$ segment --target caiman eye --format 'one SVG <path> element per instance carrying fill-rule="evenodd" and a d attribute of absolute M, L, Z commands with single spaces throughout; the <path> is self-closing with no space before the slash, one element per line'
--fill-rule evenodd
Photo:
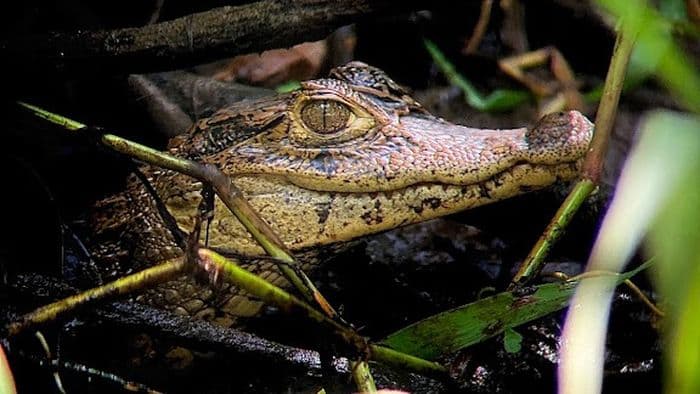
<path fill-rule="evenodd" d="M 300 148 L 336 147 L 370 133 L 375 127 L 377 119 L 367 108 L 373 108 L 371 103 L 359 102 L 359 97 L 352 96 L 351 91 L 343 91 L 339 92 L 317 88 L 299 91 L 296 95 L 294 102 L 287 113 L 290 119 L 288 134 L 291 143 Z"/>
<path fill-rule="evenodd" d="M 308 128 L 317 133 L 322 134 L 330 134 L 335 133 L 343 129 L 347 126 L 352 114 L 351 111 L 345 104 L 332 100 L 315 100 L 306 104 L 301 110 L 301 118 Z"/>

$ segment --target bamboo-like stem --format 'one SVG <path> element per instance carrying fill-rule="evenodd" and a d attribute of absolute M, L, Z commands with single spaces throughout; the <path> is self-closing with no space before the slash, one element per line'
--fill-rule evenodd
<path fill-rule="evenodd" d="M 125 294 L 153 285 L 168 281 L 187 271 L 188 265 L 184 258 L 179 258 L 121 278 L 115 281 L 66 298 L 39 308 L 23 316 L 18 320 L 7 325 L 5 329 L 8 336 L 14 336 L 28 328 L 50 321 L 54 320 L 58 317 L 79 307 L 94 301 Z"/>
<path fill-rule="evenodd" d="M 523 283 L 537 275 L 547 254 L 562 235 L 566 227 L 580 207 L 594 189 L 595 185 L 589 179 L 582 179 L 576 183 L 574 187 L 551 220 L 547 227 L 521 265 L 518 271 L 512 280 L 509 289 L 513 289 L 514 287 Z"/>
<path fill-rule="evenodd" d="M 585 179 L 591 180 L 594 184 L 598 184 L 603 168 L 605 156 L 613 127 L 618 105 L 624 82 L 627 69 L 636 40 L 636 34 L 618 29 L 617 37 L 612 57 L 595 120 L 595 132 L 583 165 L 582 174 Z"/>
<path fill-rule="evenodd" d="M 377 389 L 369 368 L 368 363 L 364 362 L 351 362 L 351 373 L 355 382 L 357 388 L 360 393 L 373 393 L 377 392 Z"/>
<path fill-rule="evenodd" d="M 361 353 L 368 353 L 371 359 L 397 367 L 432 376 L 444 377 L 447 371 L 442 365 L 400 352 L 386 347 L 368 343 L 366 339 L 358 334 L 353 330 L 341 324 L 318 311 L 305 302 L 291 295 L 282 289 L 267 282 L 261 278 L 238 266 L 228 259 L 211 250 L 203 248 L 198 250 L 198 255 L 203 268 L 212 275 L 229 280 L 237 286 L 256 296 L 265 302 L 276 306 L 282 310 L 290 312 L 297 312 L 329 328 L 345 342 Z"/>
<path fill-rule="evenodd" d="M 601 176 L 609 139 L 613 126 L 629 60 L 637 36 L 619 31 L 595 121 L 595 132 L 590 146 L 582 167 L 582 180 L 578 182 L 572 190 L 530 252 L 512 281 L 510 288 L 526 283 L 539 272 L 546 256 L 553 244 L 557 242 L 585 199 L 595 190 Z"/>
<path fill-rule="evenodd" d="M 430 361 L 404 353 L 395 350 L 384 346 L 370 344 L 369 346 L 371 359 L 390 365 L 398 369 L 412 371 L 427 376 L 431 376 L 440 379 L 446 378 L 448 372 L 445 367 L 438 363 Z"/>

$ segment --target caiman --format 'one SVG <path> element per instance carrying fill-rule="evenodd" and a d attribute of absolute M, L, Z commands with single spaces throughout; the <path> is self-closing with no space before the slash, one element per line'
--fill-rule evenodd
<path fill-rule="evenodd" d="M 231 177 L 260 215 L 269 223 L 289 249 L 303 257 L 307 251 L 464 210 L 548 186 L 558 180 L 576 177 L 578 166 L 592 136 L 593 124 L 576 110 L 547 115 L 530 129 L 488 130 L 455 125 L 430 114 L 401 87 L 380 70 L 356 61 L 332 70 L 328 78 L 302 82 L 300 90 L 271 97 L 236 103 L 195 124 L 189 132 L 170 141 L 169 153 L 217 166 Z M 132 177 L 125 192 L 98 203 L 92 221 L 93 235 L 91 250 L 106 273 L 116 275 L 177 257 L 183 253 L 160 215 L 154 198 L 139 179 Z M 144 294 L 139 299 L 181 313 L 230 325 L 239 316 L 257 315 L 263 304 L 236 290 L 216 291 L 183 277 Z M 186 232 L 192 231 L 202 197 L 202 184 L 188 176 L 155 168 L 141 169 L 180 229 Z M 217 197 L 208 230 L 201 238 L 210 248 L 245 256 L 264 256 L 264 251 Z M 270 261 L 247 265 L 252 270 L 274 284 L 285 286 L 287 282 Z M 312 270 L 316 260 L 303 258 L 305 271 Z"/>

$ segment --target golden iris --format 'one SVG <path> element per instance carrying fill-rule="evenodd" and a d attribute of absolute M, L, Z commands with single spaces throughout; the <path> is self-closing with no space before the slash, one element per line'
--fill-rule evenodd
<path fill-rule="evenodd" d="M 301 111 L 301 118 L 308 128 L 317 133 L 322 134 L 330 134 L 338 132 L 346 127 L 351 116 L 351 111 L 345 104 L 332 100 L 314 100 L 305 105 Z"/>

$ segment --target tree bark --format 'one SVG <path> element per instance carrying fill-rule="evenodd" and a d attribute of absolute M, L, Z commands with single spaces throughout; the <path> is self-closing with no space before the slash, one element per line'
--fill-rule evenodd
<path fill-rule="evenodd" d="M 186 16 L 172 20 L 140 27 L 98 31 L 81 31 L 10 38 L 0 42 L 0 57 L 13 75 L 33 72 L 64 73 L 69 74 L 97 72 L 104 73 L 142 73 L 180 68 L 214 60 L 218 58 L 288 46 L 302 42 L 321 39 L 338 27 L 378 15 L 403 12 L 418 9 L 418 1 L 362 0 L 264 0 L 241 6 L 228 6 Z"/>

